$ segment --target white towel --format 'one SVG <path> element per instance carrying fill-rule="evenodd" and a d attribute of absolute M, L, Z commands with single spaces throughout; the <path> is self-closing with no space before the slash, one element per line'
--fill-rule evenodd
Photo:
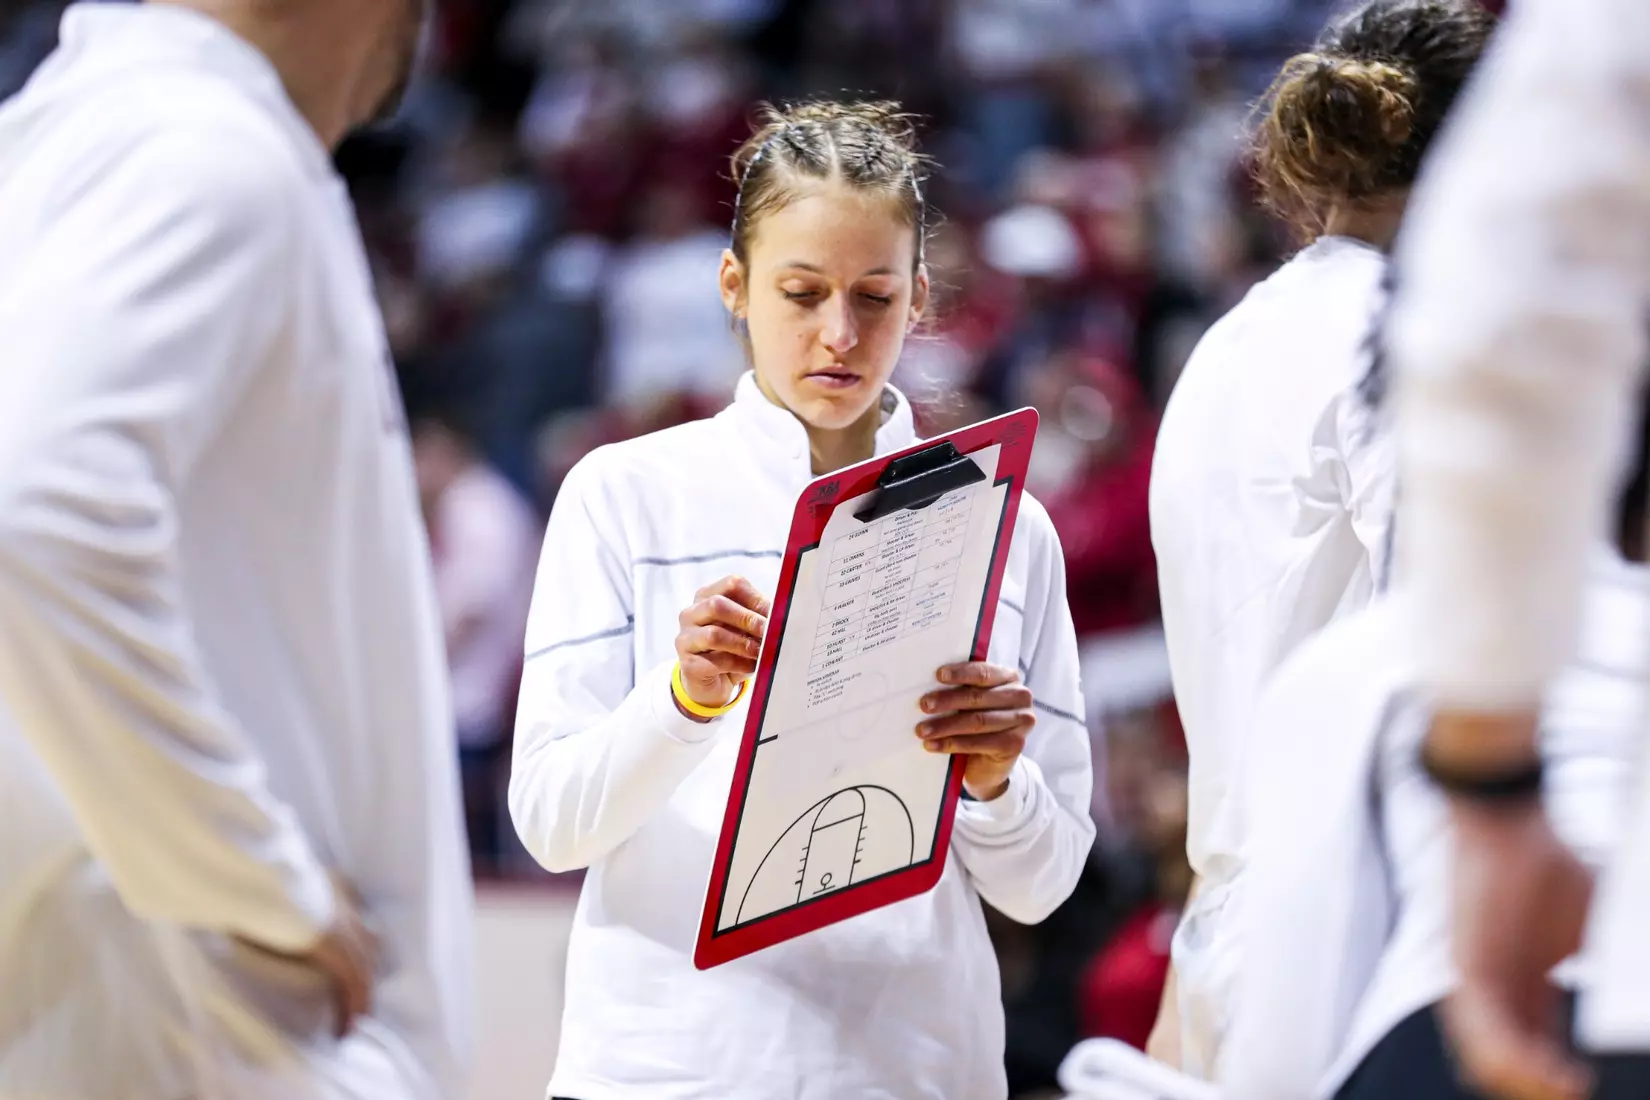
<path fill-rule="evenodd" d="M 1089 1039 L 1078 1044 L 1063 1060 L 1057 1072 L 1057 1082 L 1070 1100 L 1218 1100 L 1219 1094 L 1214 1087 L 1152 1059 L 1137 1049 L 1114 1039 Z"/>

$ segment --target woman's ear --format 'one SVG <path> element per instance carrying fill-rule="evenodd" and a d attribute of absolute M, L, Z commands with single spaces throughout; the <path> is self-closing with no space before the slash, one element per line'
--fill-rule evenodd
<path fill-rule="evenodd" d="M 723 249 L 719 277 L 719 282 L 722 299 L 726 308 L 735 319 L 742 317 L 745 307 L 748 291 L 744 267 L 730 249 Z"/>
<path fill-rule="evenodd" d="M 929 304 L 931 291 L 931 282 L 926 264 L 921 264 L 918 268 L 913 288 L 908 325 L 908 331 L 916 328 L 923 319 Z"/>

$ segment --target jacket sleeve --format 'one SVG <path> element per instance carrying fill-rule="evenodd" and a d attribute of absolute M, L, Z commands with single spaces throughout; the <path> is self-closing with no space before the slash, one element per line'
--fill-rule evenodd
<path fill-rule="evenodd" d="M 1036 700 L 1037 718 L 1025 751 L 1011 773 L 1007 792 L 991 802 L 964 801 L 959 807 L 952 844 L 980 895 L 1002 914 L 1027 925 L 1042 921 L 1065 901 L 1074 890 L 1093 846 L 1095 827 L 1089 810 L 1092 781 L 1091 751 L 1079 678 L 1077 641 L 1066 596 L 1064 563 L 1058 538 L 1042 506 L 1028 496 L 1023 498 L 1015 540 L 1024 542 L 1028 559 L 1025 607 L 1019 609 L 1021 671 Z M 999 608 L 996 630 L 1011 626 L 1014 618 Z"/>
<path fill-rule="evenodd" d="M 680 713 L 671 698 L 672 661 L 637 674 L 633 656 L 634 610 L 624 532 L 592 456 L 572 469 L 557 496 L 545 537 L 529 618 L 523 679 L 517 714 L 509 803 L 516 830 L 527 850 L 548 870 L 561 872 L 585 867 L 618 847 L 661 807 L 708 753 L 727 717 L 700 724 Z"/>
<path fill-rule="evenodd" d="M 98 154 L 96 165 L 64 158 L 61 206 L 31 233 L 31 254 L 12 263 L 25 274 L 0 285 L 0 333 L 6 366 L 0 372 L 0 696 L 77 819 L 83 836 L 129 908 L 139 916 L 239 934 L 276 949 L 306 949 L 332 917 L 329 878 L 284 805 L 269 793 L 260 756 L 216 694 L 196 643 L 179 573 L 178 497 L 249 382 L 274 349 L 296 232 L 290 171 L 247 138 L 232 133 L 145 136 Z"/>
<path fill-rule="evenodd" d="M 1388 333 L 1395 364 L 1403 516 L 1398 528 L 1399 558 L 1420 599 L 1412 642 L 1423 659 L 1428 686 L 1445 706 L 1490 710 L 1532 709 L 1574 646 L 1587 550 L 1604 529 L 1646 351 L 1646 308 L 1650 294 L 1650 7 L 1630 0 L 1515 4 L 1417 191 L 1398 252 L 1398 297 Z"/>

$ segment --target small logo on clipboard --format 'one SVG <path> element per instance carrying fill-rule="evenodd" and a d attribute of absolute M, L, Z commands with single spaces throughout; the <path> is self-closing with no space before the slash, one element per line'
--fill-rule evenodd
<path fill-rule="evenodd" d="M 817 518 L 831 511 L 841 491 L 841 479 L 833 479 L 816 485 L 808 497 L 808 507 L 811 515 Z"/>

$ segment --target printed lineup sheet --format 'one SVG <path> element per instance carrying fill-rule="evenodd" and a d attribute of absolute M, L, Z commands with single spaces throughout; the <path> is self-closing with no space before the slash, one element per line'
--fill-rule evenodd
<path fill-rule="evenodd" d="M 814 481 L 798 502 L 771 623 L 756 676 L 748 719 L 700 928 L 696 965 L 707 968 L 932 888 L 943 871 L 961 778 L 961 759 L 926 751 L 916 733 L 922 695 L 939 687 L 935 674 L 942 665 L 985 657 L 1036 424 L 1036 413 L 1027 408 Z M 902 478 L 898 459 L 948 443 L 977 470 L 960 477 Z M 904 507 L 901 492 L 932 493 L 939 485 L 939 496 Z M 885 514 L 866 513 L 881 500 Z"/>

